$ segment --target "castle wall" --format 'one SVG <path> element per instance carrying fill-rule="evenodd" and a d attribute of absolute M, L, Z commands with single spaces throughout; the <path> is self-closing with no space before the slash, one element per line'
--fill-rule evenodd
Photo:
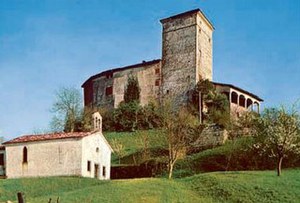
<path fill-rule="evenodd" d="M 98 77 L 92 80 L 92 85 L 93 89 L 92 94 L 93 100 L 93 104 L 102 107 L 116 108 L 120 102 L 124 100 L 124 93 L 127 83 L 128 76 L 132 74 L 137 77 L 141 91 L 140 94 L 140 101 L 143 106 L 152 100 L 158 99 L 159 92 L 160 88 L 160 84 L 161 62 L 157 61 L 158 62 L 142 63 L 137 66 L 132 67 L 134 68 L 127 68 L 123 70 L 119 71 L 112 71 Z M 88 84 L 85 88 L 85 94 L 91 94 Z"/>
<path fill-rule="evenodd" d="M 114 107 L 118 106 L 120 102 L 124 100 L 124 93 L 127 83 L 128 76 L 131 74 L 137 77 L 141 91 L 140 92 L 140 103 L 143 105 L 147 104 L 149 101 L 157 99 L 159 94 L 160 78 L 161 65 L 162 64 L 158 63 L 150 66 L 132 69 L 129 69 L 125 71 L 115 73 L 114 76 L 113 93 L 114 91 Z"/>
<path fill-rule="evenodd" d="M 93 88 L 93 104 L 97 104 L 97 106 L 105 107 L 112 106 L 113 106 L 114 99 L 113 94 L 107 94 L 107 88 L 110 88 L 110 86 L 113 90 L 113 78 L 110 76 L 106 75 L 95 79 L 92 84 Z"/>

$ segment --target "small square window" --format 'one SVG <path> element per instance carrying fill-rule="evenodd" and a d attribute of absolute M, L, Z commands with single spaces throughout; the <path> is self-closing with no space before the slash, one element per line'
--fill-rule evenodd
<path fill-rule="evenodd" d="M 160 73 L 160 69 L 158 68 L 156 69 L 155 70 L 155 74 L 159 74 Z"/>
<path fill-rule="evenodd" d="M 159 86 L 160 84 L 160 80 L 158 78 L 155 82 L 155 86 Z"/>

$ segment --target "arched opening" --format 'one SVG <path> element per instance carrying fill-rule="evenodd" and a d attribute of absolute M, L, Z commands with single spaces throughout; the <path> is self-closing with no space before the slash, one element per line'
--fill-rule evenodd
<path fill-rule="evenodd" d="M 245 100 L 246 102 L 245 96 L 241 95 L 239 97 L 239 106 L 244 107 L 245 107 Z"/>
<path fill-rule="evenodd" d="M 232 92 L 231 95 L 231 102 L 235 104 L 237 104 L 238 98 L 238 94 L 236 92 Z"/>
<path fill-rule="evenodd" d="M 28 154 L 27 147 L 24 147 L 23 150 L 23 163 L 27 163 L 28 161 Z"/>
<path fill-rule="evenodd" d="M 250 106 L 252 108 L 253 101 L 252 100 L 248 98 L 246 103 L 247 105 L 248 110 Z"/>
<path fill-rule="evenodd" d="M 253 105 L 253 111 L 257 112 L 258 114 L 259 112 L 259 103 L 258 102 L 254 102 Z"/>

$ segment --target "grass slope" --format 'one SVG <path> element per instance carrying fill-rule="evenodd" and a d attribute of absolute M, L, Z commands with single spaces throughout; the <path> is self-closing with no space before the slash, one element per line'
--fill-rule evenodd
<path fill-rule="evenodd" d="M 36 178 L 5 180 L 0 180 L 0 203 L 9 200 L 16 201 L 16 191 L 22 191 L 26 193 L 28 203 L 43 202 L 47 202 L 50 197 L 55 200 L 59 195 L 61 202 L 250 202 L 299 202 L 300 198 L 300 170 L 283 170 L 283 177 L 277 177 L 274 171 L 229 172 L 223 172 L 206 173 L 193 176 L 186 178 L 171 180 L 155 178 L 109 181 L 100 181 L 93 179 L 70 177 Z"/>
<path fill-rule="evenodd" d="M 114 141 L 112 140 L 117 140 L 117 142 L 123 145 L 125 149 L 125 155 L 124 157 L 140 152 L 143 148 L 144 137 L 146 136 L 149 143 L 148 142 L 148 147 L 152 149 L 156 148 L 160 148 L 164 146 L 166 142 L 164 134 L 159 130 L 147 130 L 147 131 L 125 132 L 104 132 L 104 135 L 110 144 Z M 118 159 L 115 154 L 112 154 L 112 164 L 118 164 Z"/>

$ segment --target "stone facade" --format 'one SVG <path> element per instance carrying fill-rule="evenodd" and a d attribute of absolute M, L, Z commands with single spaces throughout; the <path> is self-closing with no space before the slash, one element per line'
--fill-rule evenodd
<path fill-rule="evenodd" d="M 203 130 L 199 137 L 192 145 L 193 147 L 198 148 L 212 147 L 220 145 L 223 145 L 228 138 L 228 132 L 220 127 L 216 125 L 210 125 L 203 129 Z"/>
<path fill-rule="evenodd" d="M 161 20 L 163 28 L 162 65 L 162 92 L 163 96 L 170 95 L 180 104 L 186 102 L 188 96 L 188 92 L 196 85 L 200 78 L 212 80 L 212 37 L 213 27 L 206 18 L 200 11 L 196 12 L 192 11 Z"/>
<path fill-rule="evenodd" d="M 93 105 L 94 106 L 116 108 L 123 99 L 128 77 L 129 75 L 133 75 L 138 78 L 139 85 L 141 89 L 141 94 L 140 101 L 142 105 L 147 104 L 149 101 L 158 99 L 160 84 L 161 60 L 152 60 L 154 61 L 145 62 L 121 68 L 109 70 L 93 76 L 85 82 L 82 86 L 84 88 L 85 106 Z"/>
<path fill-rule="evenodd" d="M 204 79 L 213 80 L 213 34 L 214 28 L 212 24 L 200 9 L 196 9 L 160 20 L 163 29 L 162 36 L 162 59 L 151 61 L 116 69 L 109 70 L 90 77 L 82 86 L 84 89 L 85 106 L 112 107 L 116 108 L 121 101 L 123 101 L 128 75 L 132 74 L 137 76 L 141 90 L 141 104 L 143 105 L 154 99 L 161 101 L 165 98 L 172 98 L 178 106 L 186 103 L 190 95 L 190 90 L 194 88 L 197 83 L 200 79 Z M 235 115 L 251 109 L 256 105 L 259 110 L 260 101 L 264 101 L 257 96 L 233 85 L 217 83 L 216 86 L 219 91 L 227 95 L 230 102 L 231 111 Z M 232 92 L 237 93 L 241 102 L 234 103 L 235 100 L 230 100 Z M 250 100 L 247 104 L 243 103 L 243 97 Z"/>

